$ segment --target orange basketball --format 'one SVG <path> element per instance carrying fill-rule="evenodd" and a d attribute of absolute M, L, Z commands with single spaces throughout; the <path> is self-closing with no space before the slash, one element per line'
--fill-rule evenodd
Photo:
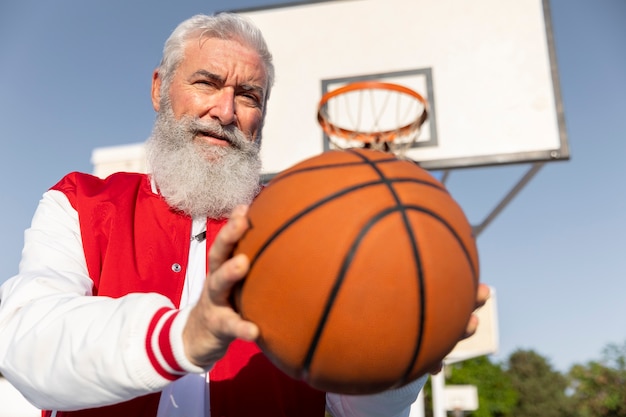
<path fill-rule="evenodd" d="M 235 251 L 249 256 L 251 268 L 242 286 L 236 291 L 235 302 L 243 317 L 256 323 L 260 329 L 259 346 L 275 365 L 294 378 L 305 380 L 313 387 L 326 391 L 351 394 L 373 393 L 401 386 L 427 373 L 448 354 L 462 335 L 473 309 L 478 282 L 478 257 L 472 230 L 463 212 L 441 183 L 416 164 L 379 151 L 355 149 L 344 151 L 330 151 L 304 161 L 277 175 L 260 194 L 249 209 L 250 228 Z"/>

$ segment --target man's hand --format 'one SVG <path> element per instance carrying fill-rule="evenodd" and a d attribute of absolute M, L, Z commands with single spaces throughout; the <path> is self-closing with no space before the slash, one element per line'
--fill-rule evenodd
<path fill-rule="evenodd" d="M 209 272 L 204 284 L 203 291 L 197 304 L 193 307 L 183 332 L 183 340 L 186 354 L 190 361 L 200 367 L 209 367 L 224 355 L 230 343 L 237 338 L 250 341 L 254 340 L 258 337 L 259 331 L 258 327 L 253 323 L 243 320 L 238 313 L 234 311 L 229 301 L 229 296 L 234 285 L 244 278 L 249 268 L 249 261 L 245 255 L 240 255 L 230 258 L 235 245 L 248 228 L 248 222 L 246 217 L 247 207 L 239 206 L 233 212 L 227 224 L 221 229 L 209 251 Z"/>
<path fill-rule="evenodd" d="M 475 306 L 475 310 L 478 310 L 480 307 L 484 306 L 490 295 L 490 291 L 489 287 L 485 284 L 479 283 L 476 300 Z M 475 333 L 479 325 L 477 316 L 474 312 L 471 316 L 468 322 L 465 333 L 463 336 L 462 340 L 471 336 Z"/>
<path fill-rule="evenodd" d="M 475 310 L 477 310 L 485 304 L 488 299 L 490 295 L 490 290 L 488 285 L 482 283 L 479 283 L 477 291 L 475 306 Z M 479 324 L 478 316 L 475 313 L 471 315 L 469 320 L 467 324 L 465 332 L 461 339 L 461 341 L 475 334 Z M 436 374 L 440 372 L 442 368 L 443 364 L 441 363 L 435 368 L 430 371 L 431 374 Z"/>

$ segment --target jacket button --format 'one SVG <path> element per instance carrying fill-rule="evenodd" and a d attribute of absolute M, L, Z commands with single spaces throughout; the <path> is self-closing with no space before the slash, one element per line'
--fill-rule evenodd
<path fill-rule="evenodd" d="M 171 270 L 177 273 L 181 271 L 182 269 L 181 265 L 177 263 L 174 263 L 171 268 L 173 269 Z"/>

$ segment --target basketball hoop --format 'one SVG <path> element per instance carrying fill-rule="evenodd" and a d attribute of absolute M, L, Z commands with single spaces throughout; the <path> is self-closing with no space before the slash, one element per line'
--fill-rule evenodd
<path fill-rule="evenodd" d="M 323 95 L 318 106 L 318 122 L 328 137 L 331 147 L 337 149 L 345 149 L 357 147 L 371 148 L 393 153 L 401 157 L 417 140 L 422 125 L 428 117 L 427 100 L 412 89 L 397 84 L 375 81 L 361 81 L 348 84 Z"/>

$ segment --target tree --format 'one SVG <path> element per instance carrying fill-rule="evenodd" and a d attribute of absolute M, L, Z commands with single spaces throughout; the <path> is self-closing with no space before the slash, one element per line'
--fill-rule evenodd
<path fill-rule="evenodd" d="M 566 395 L 568 384 L 567 378 L 553 369 L 547 360 L 532 350 L 517 350 L 508 358 L 508 368 L 506 372 L 518 394 L 518 399 L 513 412 L 514 417 L 570 417 L 578 415 L 572 404 L 571 398 Z"/>
<path fill-rule="evenodd" d="M 479 409 L 466 415 L 472 417 L 504 417 L 513 416 L 512 411 L 517 401 L 517 394 L 513 388 L 510 378 L 505 373 L 500 365 L 492 363 L 486 356 L 481 356 L 476 358 L 451 365 L 447 369 L 447 384 L 452 385 L 456 384 L 463 385 L 475 385 L 478 391 Z"/>
<path fill-rule="evenodd" d="M 570 370 L 568 375 L 570 382 L 570 386 L 573 391 L 572 397 L 581 417 L 621 417 L 626 416 L 626 342 L 622 345 L 610 344 L 603 351 L 603 357 L 601 361 L 592 361 L 584 365 L 574 365 Z"/>

